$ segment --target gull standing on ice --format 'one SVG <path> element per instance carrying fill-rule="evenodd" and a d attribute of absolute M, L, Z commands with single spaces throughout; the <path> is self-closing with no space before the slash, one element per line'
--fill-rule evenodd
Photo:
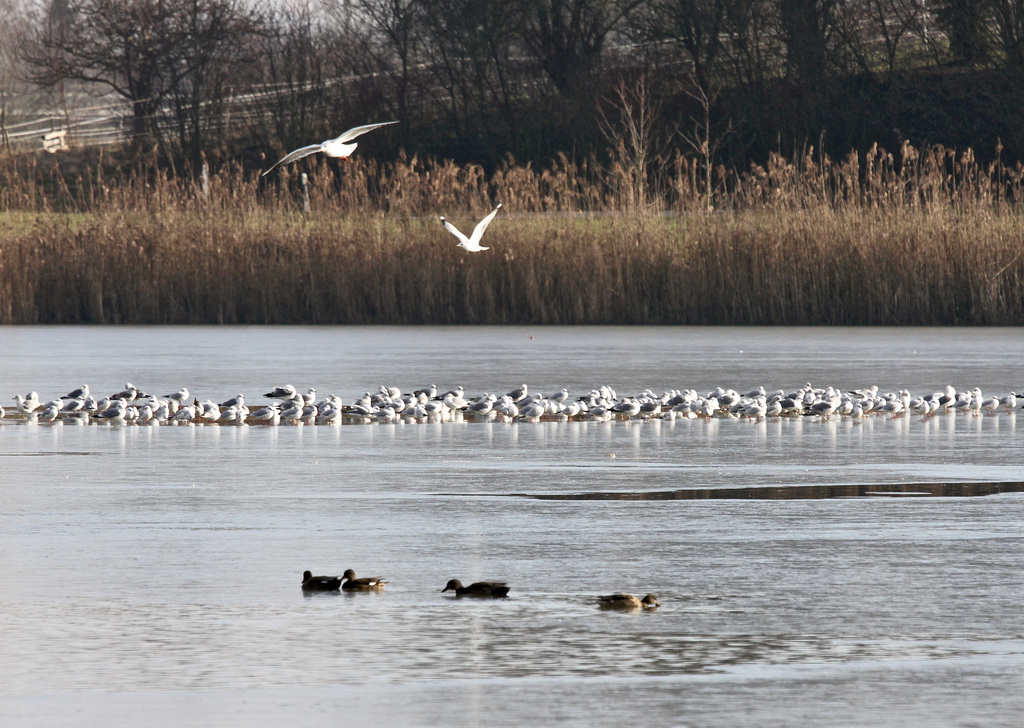
<path fill-rule="evenodd" d="M 494 210 L 480 221 L 474 229 L 471 237 L 467 237 L 462 233 L 450 222 L 446 220 L 444 216 L 440 216 L 440 220 L 446 229 L 459 240 L 458 246 L 464 249 L 468 252 L 477 252 L 490 249 L 490 248 L 480 246 L 480 241 L 484 232 L 502 206 L 500 202 Z"/>
<path fill-rule="evenodd" d="M 72 414 L 81 411 L 85 406 L 85 400 L 81 398 L 73 398 L 64 403 L 61 408 L 62 413 Z"/>
<path fill-rule="evenodd" d="M 265 176 L 278 166 L 290 163 L 310 155 L 321 152 L 330 157 L 346 159 L 355 151 L 357 144 L 353 140 L 366 133 L 383 126 L 399 123 L 397 121 L 370 124 L 353 128 L 346 131 L 337 138 L 297 149 L 289 153 L 260 176 Z"/>
<path fill-rule="evenodd" d="M 254 421 L 277 425 L 280 419 L 280 405 L 275 403 L 266 407 L 257 410 L 250 415 Z"/>
<path fill-rule="evenodd" d="M 235 396 L 219 404 L 219 406 L 223 408 L 228 408 L 233 407 L 240 408 L 244 406 L 245 396 L 243 393 L 239 393 Z"/>
<path fill-rule="evenodd" d="M 180 406 L 185 404 L 189 399 L 191 395 L 187 388 L 184 387 L 174 393 L 165 395 L 166 399 L 173 403 L 173 407 L 172 414 L 174 414 Z"/>
<path fill-rule="evenodd" d="M 115 423 L 124 422 L 127 415 L 127 403 L 125 399 L 117 398 L 112 401 L 109 407 L 96 414 L 97 419 L 106 420 Z"/>
<path fill-rule="evenodd" d="M 59 416 L 60 408 L 56 402 L 50 402 L 39 416 L 39 419 L 44 422 L 53 422 Z"/>
<path fill-rule="evenodd" d="M 89 384 L 83 384 L 82 386 L 66 394 L 62 399 L 79 399 L 84 400 L 90 395 Z"/>
<path fill-rule="evenodd" d="M 290 384 L 286 384 L 288 385 L 276 387 L 269 392 L 262 395 L 269 398 L 290 399 L 296 395 L 296 388 Z"/>
<path fill-rule="evenodd" d="M 111 396 L 110 399 L 124 399 L 126 403 L 130 403 L 134 401 L 142 394 L 142 396 L 146 396 L 145 394 L 140 392 L 136 387 L 129 382 L 126 382 L 125 389 Z"/>
<path fill-rule="evenodd" d="M 33 390 L 24 398 L 19 395 L 15 395 L 14 400 L 19 411 L 23 414 L 31 414 L 41 407 L 42 405 L 38 398 L 38 394 Z"/>

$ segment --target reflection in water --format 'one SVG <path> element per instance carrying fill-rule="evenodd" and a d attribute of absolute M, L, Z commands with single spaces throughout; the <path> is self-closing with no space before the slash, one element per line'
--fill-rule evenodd
<path fill-rule="evenodd" d="M 195 605 L 160 608 L 141 604 L 127 610 L 113 602 L 88 604 L 70 599 L 61 607 L 40 604 L 35 615 L 12 610 L 2 619 L 11 653 L 23 653 L 33 644 L 63 648 L 62 669 L 54 671 L 37 662 L 24 663 L 5 681 L 4 693 L 107 689 L 146 690 L 157 684 L 164 690 L 246 690 L 285 689 L 297 684 L 329 684 L 339 679 L 361 683 L 399 683 L 407 680 L 510 679 L 533 676 L 648 677 L 693 674 L 713 675 L 734 665 L 839 664 L 883 660 L 933 660 L 975 654 L 985 648 L 980 644 L 931 636 L 915 639 L 878 636 L 860 639 L 810 634 L 711 634 L 677 629 L 665 631 L 665 611 L 610 613 L 584 601 L 565 605 L 556 620 L 537 608 L 545 605 L 508 604 L 506 609 L 465 609 L 464 602 L 389 614 L 387 631 L 377 631 L 385 623 L 359 607 L 385 599 L 380 594 L 306 593 L 296 597 L 305 616 L 301 628 L 281 636 L 278 626 L 293 623 L 289 610 Z M 675 607 L 681 617 L 698 615 L 702 604 L 691 602 Z M 361 615 L 345 616 L 351 606 Z"/>

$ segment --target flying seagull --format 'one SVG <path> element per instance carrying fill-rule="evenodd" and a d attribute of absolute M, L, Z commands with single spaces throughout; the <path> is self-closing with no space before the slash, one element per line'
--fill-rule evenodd
<path fill-rule="evenodd" d="M 448 231 L 459 239 L 458 247 L 462 248 L 469 252 L 477 252 L 490 249 L 490 248 L 480 246 L 480 241 L 484 232 L 502 206 L 500 202 L 495 209 L 478 223 L 474 229 L 471 237 L 467 237 L 462 233 L 450 222 L 446 220 L 444 216 L 440 216 L 440 220 Z"/>
<path fill-rule="evenodd" d="M 366 133 L 383 126 L 398 123 L 398 120 L 361 126 L 347 130 L 337 138 L 300 148 L 291 152 L 260 175 L 265 176 L 278 166 L 290 163 L 310 155 L 321 152 L 329 156 L 343 159 L 348 158 L 358 146 L 353 140 Z"/>

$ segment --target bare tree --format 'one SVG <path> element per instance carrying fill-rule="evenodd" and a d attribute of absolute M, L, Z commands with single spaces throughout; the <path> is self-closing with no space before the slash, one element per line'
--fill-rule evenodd
<path fill-rule="evenodd" d="M 10 149 L 6 128 L 11 121 L 10 116 L 16 105 L 24 106 L 24 99 L 28 89 L 23 81 L 24 72 L 21 56 L 21 45 L 27 25 L 27 20 L 12 0 L 0 0 L 0 15 L 6 19 L 0 27 L 0 149 Z"/>
<path fill-rule="evenodd" d="M 649 0 L 637 8 L 630 23 L 638 32 L 641 39 L 650 42 L 670 42 L 676 53 L 682 52 L 692 66 L 693 70 L 702 85 L 707 85 L 718 72 L 718 68 L 728 37 L 729 21 L 733 14 L 732 9 L 739 0 Z"/>
<path fill-rule="evenodd" d="M 985 61 L 990 53 L 989 39 L 987 35 L 987 0 L 933 0 L 932 4 L 939 26 L 946 32 L 950 51 L 954 58 L 970 65 Z"/>
<path fill-rule="evenodd" d="M 265 32 L 257 41 L 260 54 L 256 65 L 259 85 L 263 92 L 256 97 L 256 105 L 260 112 L 257 116 L 263 137 L 276 139 L 282 148 L 292 149 L 319 138 L 328 138 L 331 131 L 330 118 L 332 107 L 330 78 L 333 74 L 327 49 L 334 36 L 306 4 L 286 8 L 275 8 L 268 16 Z"/>
<path fill-rule="evenodd" d="M 340 123 L 353 125 L 396 116 L 393 51 L 384 44 L 374 23 L 358 0 L 324 0 L 322 4 L 327 16 L 324 28 L 323 46 L 326 51 L 324 61 L 330 75 L 332 110 L 335 125 Z M 399 22 L 411 22 L 411 17 Z M 415 7 L 405 8 L 414 13 Z M 408 31 L 416 32 L 411 24 Z"/>
<path fill-rule="evenodd" d="M 1010 70 L 1018 75 L 1024 74 L 1024 0 L 989 0 L 991 4 L 993 20 L 992 24 L 995 30 L 995 45 L 1000 49 L 1004 68 Z"/>
<path fill-rule="evenodd" d="M 177 41 L 168 31 L 175 24 L 175 8 L 161 0 L 130 2 L 126 0 L 82 0 L 71 5 L 75 17 L 70 32 L 61 32 L 49 25 L 42 30 L 35 47 L 30 50 L 29 59 L 36 69 L 34 79 L 43 85 L 54 86 L 71 79 L 106 85 L 132 104 L 133 138 L 138 144 L 160 136 L 155 122 L 160 105 L 175 82 L 169 61 Z"/>
<path fill-rule="evenodd" d="M 183 0 L 186 12 L 180 20 L 183 26 L 181 44 L 176 61 L 182 68 L 180 81 L 170 90 L 174 108 L 174 119 L 181 147 L 196 165 L 212 133 L 222 133 L 226 97 L 230 88 L 248 85 L 251 81 L 250 69 L 256 58 L 256 51 L 252 39 L 260 32 L 262 19 L 257 9 L 238 0 Z"/>
<path fill-rule="evenodd" d="M 235 0 L 70 0 L 71 27 L 65 29 L 49 24 L 40 31 L 25 54 L 34 69 L 33 77 L 37 82 L 52 86 L 69 79 L 107 86 L 131 104 L 133 141 L 137 144 L 162 139 L 159 122 L 164 108 L 187 82 L 192 86 L 192 102 L 186 105 L 192 115 L 202 102 L 209 100 L 208 81 L 219 73 L 214 68 L 242 46 L 241 37 L 251 31 L 255 18 Z"/>
<path fill-rule="evenodd" d="M 506 148 L 516 134 L 514 108 L 521 84 L 513 80 L 517 66 L 515 36 L 518 27 L 517 20 L 501 0 L 427 0 L 423 17 L 424 59 L 435 82 L 444 92 L 437 94 L 440 113 L 444 115 L 444 135 L 463 145 L 475 144 L 478 154 L 486 154 L 493 159 L 500 156 L 502 147 Z"/>
<path fill-rule="evenodd" d="M 792 90 L 787 103 L 799 129 L 805 134 L 816 134 L 823 126 L 828 110 L 829 81 L 835 74 L 836 67 L 833 51 L 836 40 L 836 11 L 839 0 L 774 0 L 778 26 L 785 49 L 786 73 Z"/>
<path fill-rule="evenodd" d="M 685 92 L 699 105 L 699 116 L 694 121 L 690 131 L 682 132 L 682 137 L 696 154 L 701 166 L 701 176 L 704 189 L 704 201 L 706 210 L 711 213 L 714 208 L 714 185 L 713 178 L 714 164 L 720 150 L 727 139 L 734 131 L 731 120 L 723 126 L 713 118 L 713 110 L 722 89 L 721 84 L 713 82 L 708 86 L 703 85 L 694 74 L 691 78 L 692 84 Z"/>
<path fill-rule="evenodd" d="M 838 0 L 776 0 L 779 23 L 785 45 L 791 73 L 798 82 L 807 85 L 817 85 L 828 76 L 829 50 L 835 28 L 835 18 Z"/>
<path fill-rule="evenodd" d="M 599 68 L 606 42 L 610 35 L 620 28 L 629 14 L 641 4 L 643 0 L 514 0 L 509 4 L 510 14 L 522 19 L 521 40 L 538 61 L 544 72 L 561 95 L 573 98 L 589 88 L 591 80 Z"/>
<path fill-rule="evenodd" d="M 354 5 L 370 23 L 376 35 L 375 40 L 367 44 L 368 56 L 373 60 L 376 72 L 384 74 L 392 81 L 394 113 L 399 119 L 407 122 L 411 120 L 414 87 L 417 76 L 416 72 L 422 41 L 424 3 L 415 0 L 354 0 Z M 412 125 L 407 123 L 403 125 L 402 133 L 408 135 Z"/>
<path fill-rule="evenodd" d="M 883 68 L 886 78 L 890 81 L 902 66 L 901 59 L 908 56 L 922 57 L 927 52 L 927 48 L 918 48 L 919 52 L 915 55 L 913 45 L 923 46 L 928 40 L 922 0 L 849 0 L 840 5 L 836 14 L 836 28 L 848 56 L 859 71 L 874 76 L 879 68 Z"/>
<path fill-rule="evenodd" d="M 620 181 L 620 197 L 627 208 L 643 215 L 653 206 L 654 178 L 659 176 L 664 158 L 664 134 L 659 134 L 658 127 L 662 111 L 660 103 L 653 97 L 646 79 L 642 78 L 633 83 L 620 82 L 615 88 L 610 110 L 598 109 L 600 131 L 611 147 L 610 154 L 614 172 Z"/>

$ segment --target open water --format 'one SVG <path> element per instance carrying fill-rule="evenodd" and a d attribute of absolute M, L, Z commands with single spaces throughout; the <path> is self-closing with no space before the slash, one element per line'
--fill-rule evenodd
<path fill-rule="evenodd" d="M 1019 726 L 1024 712 L 1024 492 L 1024 420 L 1006 413 L 986 417 L 954 416 L 816 420 L 497 423 L 467 422 L 329 427 L 30 425 L 0 420 L 0 724 L 7 726 L 282 726 L 314 721 L 395 725 L 609 725 L 629 722 L 686 726 Z M 1024 331 L 1014 329 L 488 328 L 145 328 L 0 328 L 0 397 L 36 390 L 45 402 L 85 383 L 104 395 L 129 382 L 158 395 L 186 386 L 202 399 L 259 394 L 285 382 L 351 399 L 382 384 L 503 393 L 524 382 L 540 392 L 566 387 L 576 395 L 606 383 L 622 394 L 677 388 L 794 389 L 806 383 L 929 393 L 950 384 L 1000 395 L 1024 391 Z M 302 594 L 300 573 L 339 574 L 347 568 L 390 581 L 382 594 Z M 450 578 L 506 580 L 513 588 L 506 601 L 456 600 L 440 592 Z M 662 606 L 651 614 L 598 611 L 595 596 L 619 591 L 657 594 Z"/>

